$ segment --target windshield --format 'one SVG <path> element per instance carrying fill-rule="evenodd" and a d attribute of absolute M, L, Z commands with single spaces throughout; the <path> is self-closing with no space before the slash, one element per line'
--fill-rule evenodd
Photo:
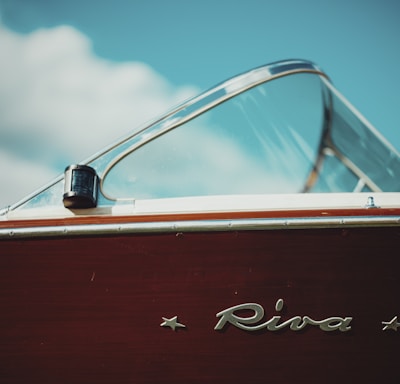
<path fill-rule="evenodd" d="M 279 78 L 256 86 L 228 100 L 199 116 L 127 154 L 113 165 L 104 178 L 102 188 L 104 194 L 111 199 L 133 198 L 138 199 L 210 195 L 327 192 L 400 191 L 399 157 L 377 138 L 375 133 L 364 122 L 318 74 L 301 73 Z"/>
<path fill-rule="evenodd" d="M 321 128 L 324 122 L 324 105 L 320 77 L 306 73 L 293 76 L 289 76 L 259 85 L 226 101 L 203 114 L 172 130 L 130 153 L 111 168 L 104 178 L 103 191 L 109 198 L 153 198 L 229 194 L 289 193 L 301 191 L 314 163 L 320 142 Z"/>
<path fill-rule="evenodd" d="M 320 70 L 310 62 L 294 60 L 276 63 L 261 67 L 231 79 L 183 104 L 146 127 L 111 146 L 84 163 L 94 168 L 100 179 L 99 206 L 113 205 L 119 200 L 127 200 L 195 196 L 255 194 L 343 192 L 400 192 L 400 155 L 338 92 Z M 61 177 L 44 189 L 11 208 L 31 208 L 62 205 L 63 181 Z"/>

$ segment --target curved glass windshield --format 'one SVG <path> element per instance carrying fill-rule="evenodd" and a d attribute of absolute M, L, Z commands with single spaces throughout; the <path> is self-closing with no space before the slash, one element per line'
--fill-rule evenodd
<path fill-rule="evenodd" d="M 306 61 L 288 60 L 259 67 L 226 81 L 177 107 L 152 123 L 97 154 L 85 163 L 95 169 L 100 178 L 99 206 L 115 205 L 118 200 L 126 200 L 194 196 L 328 192 L 400 192 L 400 155 L 338 92 L 315 65 Z M 64 179 L 60 177 L 44 188 L 11 208 L 25 209 L 47 206 L 62 206 L 63 185 Z"/>
<path fill-rule="evenodd" d="M 123 198 L 155 198 L 209 195 L 283 193 L 300 192 L 313 167 L 318 151 L 324 119 L 324 101 L 322 95 L 322 84 L 319 76 L 306 73 L 285 77 L 259 85 L 226 101 L 203 114 L 136 149 L 121 160 L 107 173 L 103 183 L 103 193 L 114 199 Z"/>
<path fill-rule="evenodd" d="M 400 163 L 398 154 L 384 143 L 352 108 L 329 84 L 322 76 L 309 73 L 297 73 L 275 79 L 249 89 L 227 100 L 206 112 L 150 141 L 126 154 L 112 166 L 103 179 L 102 191 L 109 199 L 139 199 L 215 195 L 326 192 L 400 191 Z"/>

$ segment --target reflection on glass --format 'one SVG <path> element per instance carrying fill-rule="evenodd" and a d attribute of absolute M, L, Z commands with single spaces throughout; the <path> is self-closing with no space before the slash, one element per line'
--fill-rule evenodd
<path fill-rule="evenodd" d="M 309 74 L 301 74 L 285 77 L 255 87 L 223 103 L 204 114 L 161 136 L 134 151 L 117 163 L 106 176 L 103 185 L 103 191 L 113 198 L 157 198 L 202 195 L 280 193 L 300 192 L 312 168 L 318 152 L 324 118 L 324 108 L 320 77 Z"/>
<path fill-rule="evenodd" d="M 103 184 L 103 192 L 112 199 L 137 198 L 155 198 L 210 195 L 326 192 L 400 191 L 400 162 L 398 153 L 388 145 L 327 81 L 315 74 L 301 73 L 276 79 L 250 89 L 226 101 L 203 114 L 149 142 L 130 153 L 114 165 L 106 175 Z"/>
<path fill-rule="evenodd" d="M 148 126 L 102 152 L 86 163 L 96 170 L 101 179 L 99 206 L 116 205 L 115 200 L 193 196 L 314 192 L 400 192 L 400 155 L 338 92 L 327 79 L 307 63 L 298 61 L 265 66 L 232 79 L 183 104 Z M 11 209 L 23 209 L 62 205 L 63 177 L 59 179 Z M 270 77 L 273 72 L 278 77 Z"/>
<path fill-rule="evenodd" d="M 337 156 L 342 156 L 342 160 L 368 186 L 368 190 L 391 192 L 400 191 L 400 158 L 395 149 L 380 139 L 379 133 L 369 127 L 364 119 L 344 101 L 334 89 L 331 89 L 332 101 L 332 117 L 330 135 L 331 145 L 335 150 Z"/>

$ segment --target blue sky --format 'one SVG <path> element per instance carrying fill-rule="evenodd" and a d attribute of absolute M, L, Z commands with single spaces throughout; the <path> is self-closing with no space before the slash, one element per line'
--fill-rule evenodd
<path fill-rule="evenodd" d="M 314 61 L 327 72 L 336 86 L 396 148 L 400 150 L 400 132 L 397 120 L 400 103 L 398 92 L 400 85 L 400 3 L 396 0 L 245 0 L 204 0 L 200 1 L 182 0 L 117 0 L 111 1 L 95 0 L 0 0 L 0 47 L 2 54 L 0 65 L 0 112 L 0 153 L 0 170 L 5 177 L 0 193 L 0 206 L 13 203 L 63 171 L 65 165 L 82 160 L 109 142 L 188 97 L 236 74 L 266 63 L 287 58 L 302 58 Z"/>

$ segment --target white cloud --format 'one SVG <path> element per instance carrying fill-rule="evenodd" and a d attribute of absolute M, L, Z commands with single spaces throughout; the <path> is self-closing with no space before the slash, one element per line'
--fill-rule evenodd
<path fill-rule="evenodd" d="M 64 26 L 46 30 L 38 30 L 28 35 L 20 35 L 0 26 L 0 45 L 2 53 L 0 64 L 0 155 L 2 175 L 0 198 L 0 207 L 15 202 L 16 194 L 11 191 L 18 191 L 19 198 L 39 186 L 32 184 L 32 179 L 40 180 L 60 173 L 68 163 L 79 162 L 119 137 L 133 130 L 148 119 L 156 117 L 174 105 L 192 95 L 197 91 L 194 87 L 175 87 L 146 64 L 138 62 L 115 63 L 98 58 L 93 54 L 89 39 L 72 27 Z"/>
<path fill-rule="evenodd" d="M 48 166 L 33 162 L 30 160 L 6 151 L 4 150 L 0 150 L 0 165 L 1 185 L 0 204 L 0 209 L 10 203 L 16 202 L 21 199 L 27 194 L 33 192 L 51 180 L 54 176 L 54 171 Z"/>

